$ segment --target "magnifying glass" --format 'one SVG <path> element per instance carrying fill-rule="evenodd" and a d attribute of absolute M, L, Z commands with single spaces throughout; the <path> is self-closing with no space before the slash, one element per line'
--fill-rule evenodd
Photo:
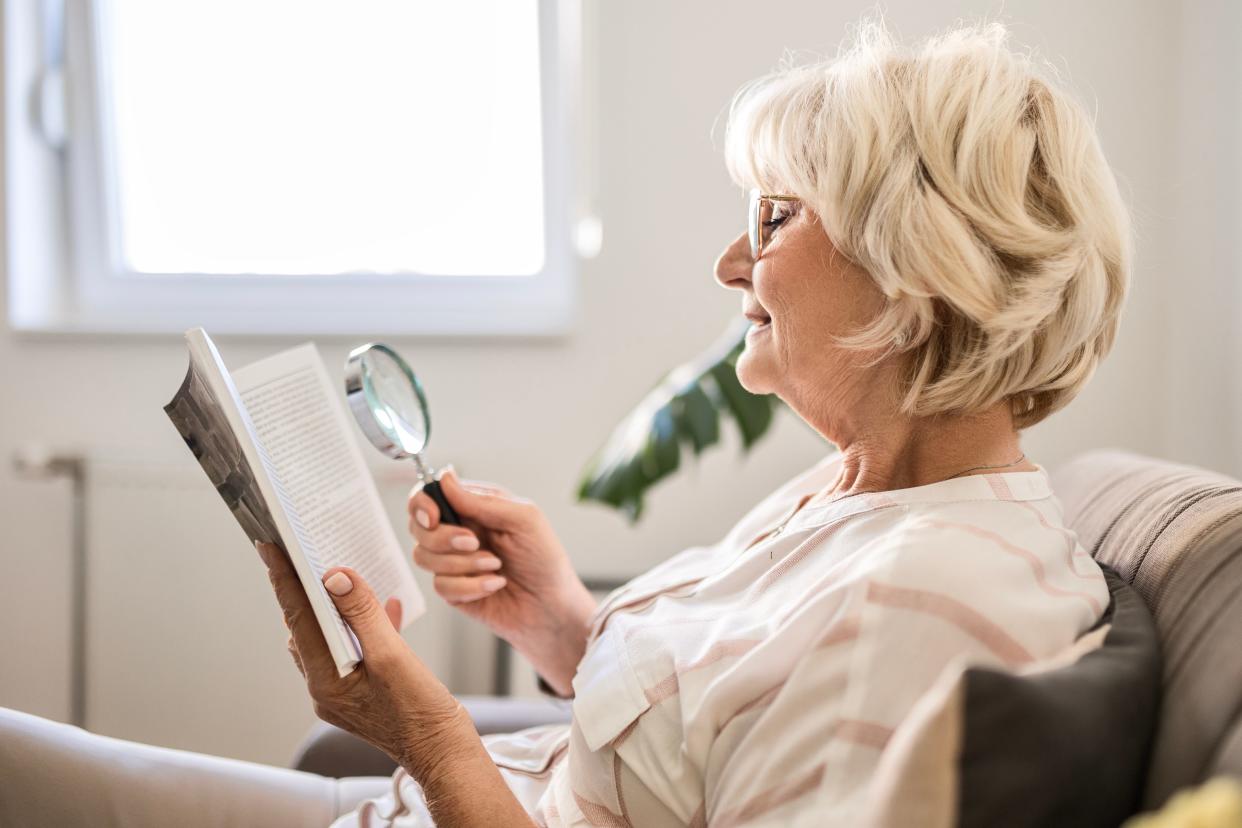
<path fill-rule="evenodd" d="M 387 345 L 372 343 L 354 349 L 347 358 L 345 369 L 345 388 L 348 405 L 365 436 L 380 451 L 394 459 L 413 458 L 422 489 L 438 504 L 441 523 L 460 525 L 460 520 L 443 494 L 439 480 L 441 473 L 432 470 L 422 456 L 430 435 L 430 420 L 425 396 L 419 380 L 405 361 Z"/>

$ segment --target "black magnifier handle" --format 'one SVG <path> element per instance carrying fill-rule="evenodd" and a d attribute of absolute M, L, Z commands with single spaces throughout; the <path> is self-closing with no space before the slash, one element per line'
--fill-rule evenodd
<path fill-rule="evenodd" d="M 439 480 L 433 480 L 425 483 L 423 489 L 435 502 L 439 508 L 440 514 L 440 520 L 441 524 L 461 525 L 460 519 L 449 503 L 443 492 Z"/>

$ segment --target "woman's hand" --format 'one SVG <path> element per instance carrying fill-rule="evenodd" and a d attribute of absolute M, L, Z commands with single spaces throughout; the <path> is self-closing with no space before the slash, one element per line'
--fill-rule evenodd
<path fill-rule="evenodd" d="M 566 552 L 542 511 L 531 501 L 518 498 L 493 485 L 461 482 L 451 469 L 441 477 L 441 490 L 464 524 L 460 526 L 441 524 L 437 503 L 419 489 L 409 497 L 410 532 L 415 537 L 414 563 L 435 574 L 435 592 L 462 612 L 481 621 L 523 653 L 559 694 L 570 695 L 572 678 L 585 649 L 588 624 L 597 604 L 574 572 Z"/>
<path fill-rule="evenodd" d="M 257 544 L 291 634 L 289 650 L 308 687 L 317 716 L 372 743 L 398 762 L 419 784 L 437 826 L 492 825 L 534 826 L 531 820 L 506 783 L 482 743 L 466 711 L 412 651 L 398 632 L 401 608 L 395 600 L 383 609 L 365 581 L 351 569 L 337 567 L 325 573 L 324 586 L 361 645 L 363 660 L 348 676 L 340 677 L 303 587 L 283 550 L 271 544 Z"/>
<path fill-rule="evenodd" d="M 369 586 L 350 568 L 336 568 L 325 574 L 324 585 L 345 622 L 350 626 L 362 647 L 364 659 L 351 674 L 341 678 L 301 584 L 285 552 L 271 544 L 257 544 L 291 634 L 289 650 L 306 683 L 317 716 L 376 745 L 413 774 L 430 772 L 430 767 L 442 754 L 469 751 L 478 738 L 467 714 L 454 697 L 410 649 L 398 632 L 401 605 L 394 600 L 383 609 Z"/>

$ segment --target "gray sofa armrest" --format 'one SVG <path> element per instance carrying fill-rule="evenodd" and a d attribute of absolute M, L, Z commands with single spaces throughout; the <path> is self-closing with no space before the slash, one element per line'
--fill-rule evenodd
<path fill-rule="evenodd" d="M 570 702 L 548 698 L 519 698 L 482 695 L 478 696 L 462 696 L 458 699 L 467 710 L 481 736 L 496 733 L 509 733 L 539 725 L 569 722 L 571 717 Z"/>
<path fill-rule="evenodd" d="M 327 723 L 319 722 L 313 727 L 297 750 L 291 764 L 292 768 L 329 777 L 370 776 L 388 776 L 396 769 L 396 763 L 381 751 L 363 740 Z M 458 699 L 469 713 L 480 735 L 511 732 L 538 725 L 569 722 L 570 716 L 569 704 L 552 700 L 483 696 L 463 696 Z"/>
<path fill-rule="evenodd" d="M 290 767 L 297 770 L 335 778 L 354 776 L 389 776 L 396 769 L 396 763 L 381 751 L 363 740 L 326 722 L 316 722 L 296 750 Z"/>

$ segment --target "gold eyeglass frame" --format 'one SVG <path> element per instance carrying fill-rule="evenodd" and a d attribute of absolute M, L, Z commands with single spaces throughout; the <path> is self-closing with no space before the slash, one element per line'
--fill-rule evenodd
<path fill-rule="evenodd" d="M 774 202 L 792 202 L 801 201 L 799 197 L 788 194 L 763 194 L 757 189 L 751 189 L 748 195 L 749 200 L 748 215 L 748 236 L 750 244 L 752 259 L 757 261 L 762 254 L 764 242 L 762 217 L 764 205 Z"/>

